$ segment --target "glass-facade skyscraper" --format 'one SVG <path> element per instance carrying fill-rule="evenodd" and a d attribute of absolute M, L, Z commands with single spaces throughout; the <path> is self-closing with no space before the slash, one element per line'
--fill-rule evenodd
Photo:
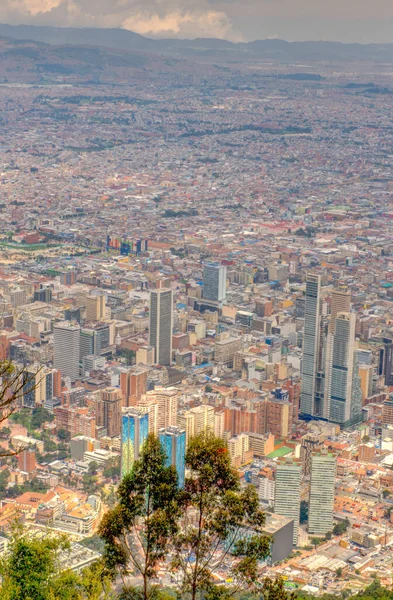
<path fill-rule="evenodd" d="M 302 378 L 300 409 L 304 415 L 315 417 L 321 417 L 325 416 L 323 403 L 324 397 L 324 383 L 323 378 L 324 364 L 322 348 L 323 343 L 321 299 L 320 289 L 321 285 L 321 279 L 319 275 L 308 274 L 306 279 L 305 312 L 303 343 Z"/>
<path fill-rule="evenodd" d="M 224 302 L 226 298 L 226 267 L 218 264 L 205 264 L 203 271 L 203 298 L 210 301 L 217 302 Z"/>
<path fill-rule="evenodd" d="M 131 471 L 134 463 L 138 458 L 143 445 L 148 436 L 149 430 L 149 415 L 145 410 L 133 407 L 123 409 L 122 416 L 121 443 L 121 476 L 123 477 Z"/>
<path fill-rule="evenodd" d="M 166 466 L 175 466 L 178 474 L 178 484 L 180 488 L 183 488 L 185 483 L 185 461 L 186 439 L 186 431 L 178 427 L 173 426 L 165 428 L 159 430 L 159 439 L 162 447 L 166 455 L 167 459 Z"/>

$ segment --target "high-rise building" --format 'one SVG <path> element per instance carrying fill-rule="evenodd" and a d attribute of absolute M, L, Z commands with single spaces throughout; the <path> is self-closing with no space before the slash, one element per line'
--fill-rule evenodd
<path fill-rule="evenodd" d="M 302 377 L 301 399 L 300 404 L 301 413 L 308 416 L 317 417 L 322 417 L 326 416 L 324 404 L 324 353 L 323 351 L 324 339 L 321 298 L 321 279 L 319 275 L 308 274 L 306 281 L 305 308 L 303 344 Z"/>
<path fill-rule="evenodd" d="M 167 466 L 172 465 L 176 467 L 178 478 L 178 484 L 180 488 L 184 488 L 185 478 L 185 460 L 186 438 L 186 432 L 180 428 L 172 426 L 173 427 L 163 428 L 159 430 L 159 440 L 167 458 Z"/>
<path fill-rule="evenodd" d="M 65 321 L 54 325 L 54 367 L 61 372 L 63 377 L 68 377 L 72 380 L 76 380 L 79 376 L 80 344 L 80 325 Z"/>
<path fill-rule="evenodd" d="M 172 339 L 173 317 L 173 294 L 171 289 L 163 288 L 150 291 L 150 345 L 155 348 L 155 362 L 159 365 L 170 366 L 172 361 Z"/>
<path fill-rule="evenodd" d="M 101 292 L 97 294 L 86 296 L 85 300 L 86 310 L 86 321 L 103 321 L 106 317 L 106 297 L 104 293 Z"/>
<path fill-rule="evenodd" d="M 292 434 L 293 416 L 293 408 L 289 401 L 272 398 L 267 401 L 266 406 L 266 423 L 267 431 L 271 433 L 278 438 L 287 438 Z"/>
<path fill-rule="evenodd" d="M 284 460 L 277 463 L 275 486 L 274 513 L 293 519 L 294 523 L 293 538 L 293 545 L 297 546 L 298 540 L 300 515 L 301 489 L 301 463 L 294 461 L 290 462 Z"/>
<path fill-rule="evenodd" d="M 107 348 L 110 344 L 110 329 L 109 324 L 101 323 L 89 327 L 85 327 L 80 330 L 80 359 L 91 355 L 100 356 L 103 349 Z"/>
<path fill-rule="evenodd" d="M 136 406 L 141 399 L 141 398 L 147 391 L 147 380 L 149 369 L 145 367 L 136 367 L 134 368 L 125 370 L 120 373 L 120 385 L 125 402 L 125 406 Z"/>
<path fill-rule="evenodd" d="M 202 405 L 200 406 L 194 407 L 189 410 L 181 412 L 177 417 L 177 424 L 186 431 L 186 444 L 188 445 L 193 436 L 208 433 L 214 434 L 216 421 L 215 420 L 215 412 L 214 407 L 207 405 Z"/>
<path fill-rule="evenodd" d="M 26 472 L 30 474 L 35 472 L 36 468 L 36 454 L 34 448 L 25 448 L 18 456 L 18 467 L 20 471 Z"/>
<path fill-rule="evenodd" d="M 203 272 L 203 298 L 210 301 L 217 302 L 224 302 L 226 298 L 226 267 L 218 264 L 205 264 Z"/>
<path fill-rule="evenodd" d="M 106 427 L 108 437 L 114 437 L 120 435 L 121 425 L 122 394 L 120 389 L 109 387 L 102 390 L 96 404 L 96 422 L 98 427 Z"/>
<path fill-rule="evenodd" d="M 333 530 L 334 493 L 335 489 L 336 467 L 336 456 L 331 454 L 316 453 L 311 456 L 311 476 L 310 493 L 308 530 L 310 534 L 321 535 L 325 535 Z"/>
<path fill-rule="evenodd" d="M 361 384 L 355 350 L 355 340 L 356 314 L 347 312 L 338 312 L 335 318 L 335 323 L 330 364 L 326 368 L 326 375 L 328 419 L 345 427 L 361 421 L 362 417 L 362 395 Z"/>
<path fill-rule="evenodd" d="M 349 292 L 339 290 L 335 290 L 331 296 L 331 315 L 329 329 L 334 335 L 335 329 L 336 319 L 338 314 L 343 312 L 350 313 L 351 305 L 351 296 Z"/>
<path fill-rule="evenodd" d="M 168 427 L 177 425 L 177 415 L 179 395 L 179 390 L 175 387 L 164 387 L 156 386 L 154 390 L 148 392 L 142 397 L 138 403 L 138 406 L 144 406 L 151 402 L 156 403 L 158 408 L 158 429 L 166 428 Z"/>
<path fill-rule="evenodd" d="M 52 288 L 46 285 L 41 284 L 39 289 L 34 291 L 34 295 L 33 297 L 34 301 L 49 303 L 52 301 Z"/>
<path fill-rule="evenodd" d="M 131 407 L 123 409 L 122 416 L 121 449 L 121 475 L 123 477 L 131 471 L 134 463 L 138 458 L 144 443 L 148 436 L 149 425 L 147 412 L 142 409 Z"/>

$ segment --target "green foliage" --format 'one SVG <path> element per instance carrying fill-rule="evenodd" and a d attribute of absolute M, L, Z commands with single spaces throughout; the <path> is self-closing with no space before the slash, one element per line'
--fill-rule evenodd
<path fill-rule="evenodd" d="M 82 484 L 83 490 L 86 494 L 91 495 L 97 493 L 98 489 L 98 486 L 97 477 L 92 475 L 86 474 L 84 474 L 82 480 Z"/>
<path fill-rule="evenodd" d="M 270 538 L 263 533 L 265 517 L 259 506 L 259 501 L 255 488 L 251 486 L 241 489 L 238 475 L 231 466 L 230 458 L 227 448 L 221 439 L 210 436 L 197 436 L 190 442 L 186 457 L 186 464 L 191 474 L 186 480 L 184 495 L 182 499 L 182 517 L 179 531 L 173 540 L 173 556 L 172 567 L 181 571 L 184 593 L 190 593 L 192 600 L 196 599 L 198 591 L 207 590 L 211 587 L 213 570 L 219 568 L 231 552 L 233 564 L 232 571 L 242 589 L 251 589 L 257 585 L 259 562 L 270 554 Z"/>
<path fill-rule="evenodd" d="M 97 535 L 92 536 L 84 539 L 80 541 L 80 545 L 84 546 L 98 552 L 102 554 L 104 552 L 105 548 L 105 544 L 103 540 Z"/>
<path fill-rule="evenodd" d="M 110 594 L 111 582 L 105 573 L 103 564 L 98 562 L 83 570 L 80 575 L 68 570 L 61 571 L 59 567 L 58 556 L 59 551 L 66 551 L 69 547 L 69 543 L 64 535 L 36 537 L 26 532 L 20 525 L 16 525 L 13 530 L 10 541 L 9 552 L 0 562 L 0 574 L 2 579 L 0 587 L 0 596 L 2 600 L 108 600 L 115 597 Z"/>
<path fill-rule="evenodd" d="M 179 516 L 177 474 L 174 468 L 165 466 L 166 457 L 157 438 L 149 436 L 143 447 L 139 460 L 135 461 L 131 472 L 125 476 L 118 490 L 119 503 L 105 515 L 100 526 L 99 534 L 105 542 L 105 561 L 108 568 L 112 573 L 119 572 L 123 574 L 129 573 L 131 569 L 142 576 L 144 583 L 142 596 L 145 600 L 150 597 L 151 587 L 150 581 L 155 577 L 158 563 L 166 557 L 169 542 L 177 530 L 177 520 Z"/>
<path fill-rule="evenodd" d="M 47 409 L 40 407 L 36 407 L 33 411 L 31 418 L 31 429 L 40 429 L 45 422 L 53 422 L 54 418 L 54 415 L 50 413 Z"/>
<path fill-rule="evenodd" d="M 89 474 L 92 475 L 96 475 L 97 473 L 98 468 L 98 464 L 96 461 L 92 461 L 89 463 L 88 470 Z"/>
<path fill-rule="evenodd" d="M 70 434 L 67 430 L 63 429 L 59 429 L 57 432 L 57 436 L 60 440 L 69 441 L 71 436 L 70 435 Z"/>
<path fill-rule="evenodd" d="M 336 535 L 341 535 L 346 532 L 350 525 L 350 521 L 347 519 L 343 520 L 345 521 L 340 521 L 335 524 L 333 528 L 333 534 Z"/>
<path fill-rule="evenodd" d="M 54 538 L 48 537 L 40 539 L 28 536 L 18 525 L 13 531 L 10 544 L 10 553 L 0 562 L 0 572 L 2 579 L 1 597 L 11 600 L 49 600 L 53 581 L 56 574 L 56 554 L 59 549 L 64 549 L 68 546 L 64 537 L 58 536 Z"/>

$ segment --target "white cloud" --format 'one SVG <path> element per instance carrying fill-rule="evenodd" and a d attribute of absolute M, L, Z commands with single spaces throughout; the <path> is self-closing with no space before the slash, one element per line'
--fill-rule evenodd
<path fill-rule="evenodd" d="M 211 37 L 224 38 L 233 37 L 233 32 L 231 23 L 225 13 L 212 10 L 207 10 L 203 12 L 183 12 L 177 9 L 161 16 L 156 13 L 144 11 L 139 11 L 124 20 L 122 24 L 123 28 L 134 31 L 140 34 L 155 37 L 164 37 L 168 36 L 185 37 Z"/>

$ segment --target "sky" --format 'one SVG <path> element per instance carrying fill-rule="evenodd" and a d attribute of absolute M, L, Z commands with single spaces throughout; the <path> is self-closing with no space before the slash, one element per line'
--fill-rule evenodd
<path fill-rule="evenodd" d="M 277 38 L 289 40 L 325 40 L 366 43 L 379 42 L 393 42 L 393 0 L 157 0 L 0 0 L 0 22 L 12 24 L 28 24 L 84 27 L 119 27 L 132 30 L 149 37 L 178 37 L 182 38 L 205 37 L 215 37 L 239 41 L 249 41 L 254 39 Z"/>

